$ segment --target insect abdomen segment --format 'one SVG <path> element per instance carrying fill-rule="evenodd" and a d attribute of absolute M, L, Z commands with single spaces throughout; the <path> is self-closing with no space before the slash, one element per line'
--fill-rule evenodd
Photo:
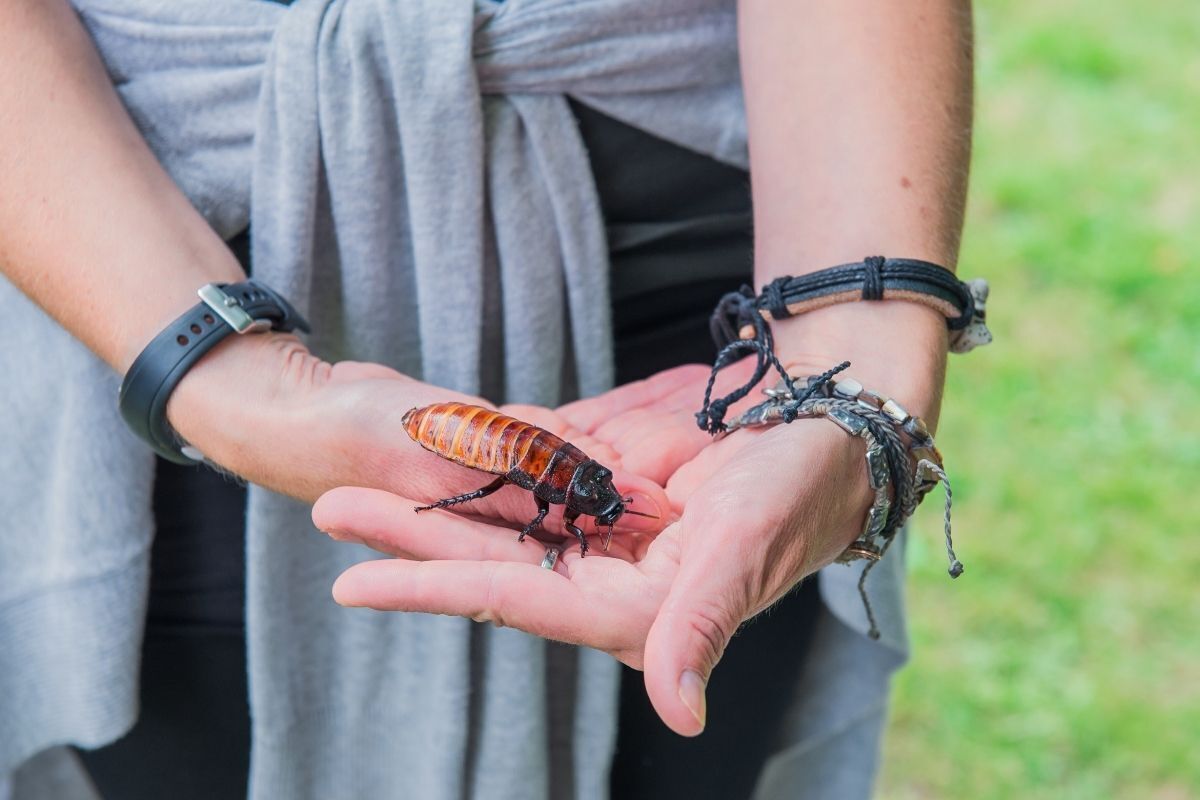
<path fill-rule="evenodd" d="M 568 482 L 578 460 L 570 457 L 579 451 L 559 437 L 545 430 L 490 409 L 459 403 L 442 403 L 411 410 L 404 415 L 402 423 L 410 436 L 424 448 L 464 466 L 494 474 L 507 476 L 511 481 L 528 489 L 545 480 L 556 483 L 554 473 L 571 461 L 564 477 Z"/>

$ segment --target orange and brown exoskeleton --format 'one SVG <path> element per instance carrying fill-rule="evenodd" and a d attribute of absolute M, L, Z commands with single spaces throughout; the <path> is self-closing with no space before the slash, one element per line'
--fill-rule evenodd
<path fill-rule="evenodd" d="M 497 479 L 477 490 L 416 508 L 418 512 L 435 508 L 443 508 L 489 496 L 509 482 L 533 492 L 537 506 L 537 516 L 519 533 L 519 541 L 539 526 L 547 515 L 551 504 L 565 504 L 564 525 L 580 541 L 581 555 L 589 549 L 583 532 L 574 522 L 581 514 L 594 516 L 598 524 L 608 526 L 608 535 L 604 542 L 606 549 L 615 522 L 625 513 L 639 514 L 626 508 L 628 501 L 614 487 L 610 470 L 590 458 L 578 448 L 546 430 L 483 407 L 451 402 L 408 410 L 401 421 L 412 439 L 429 451 L 467 467 L 497 475 Z"/>

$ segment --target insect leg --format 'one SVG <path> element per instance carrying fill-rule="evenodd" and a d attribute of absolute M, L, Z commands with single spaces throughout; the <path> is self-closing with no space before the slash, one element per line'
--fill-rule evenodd
<path fill-rule="evenodd" d="M 581 547 L 581 557 L 585 556 L 589 549 L 584 532 L 574 523 L 580 512 L 568 509 L 564 513 L 563 519 L 564 525 L 579 540 Z"/>
<path fill-rule="evenodd" d="M 524 527 L 518 537 L 518 542 L 522 542 L 527 535 L 539 527 L 550 509 L 550 502 L 535 496 L 535 500 L 538 508 L 538 512 L 534 519 Z"/>
<path fill-rule="evenodd" d="M 416 512 L 433 509 L 444 508 L 488 496 L 503 487 L 507 481 L 504 476 L 475 491 L 437 501 L 436 503 L 430 505 L 414 507 Z"/>

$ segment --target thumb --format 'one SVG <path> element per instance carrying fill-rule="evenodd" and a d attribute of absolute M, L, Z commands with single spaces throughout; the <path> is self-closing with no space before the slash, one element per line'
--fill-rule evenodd
<path fill-rule="evenodd" d="M 708 680 L 729 642 L 748 611 L 746 589 L 729 569 L 729 560 L 717 551 L 707 559 L 697 552 L 698 559 L 683 558 L 676 579 L 651 628 L 646 641 L 643 666 L 647 693 L 654 708 L 666 725 L 680 735 L 693 736 L 702 732 L 706 723 L 705 691 Z"/>

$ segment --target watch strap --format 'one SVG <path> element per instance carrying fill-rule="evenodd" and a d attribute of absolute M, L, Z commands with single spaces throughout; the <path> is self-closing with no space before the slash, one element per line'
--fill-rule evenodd
<path fill-rule="evenodd" d="M 274 330 L 284 332 L 296 330 L 309 331 L 309 325 L 284 298 L 259 282 L 249 280 L 231 284 L 208 284 L 197 291 L 202 300 L 179 317 L 156 336 L 139 355 L 126 374 L 120 388 L 119 409 L 127 425 L 162 457 L 175 463 L 190 464 L 203 460 L 202 454 L 181 442 L 166 420 L 166 406 L 172 392 L 189 369 L 204 355 L 229 335 Z"/>

